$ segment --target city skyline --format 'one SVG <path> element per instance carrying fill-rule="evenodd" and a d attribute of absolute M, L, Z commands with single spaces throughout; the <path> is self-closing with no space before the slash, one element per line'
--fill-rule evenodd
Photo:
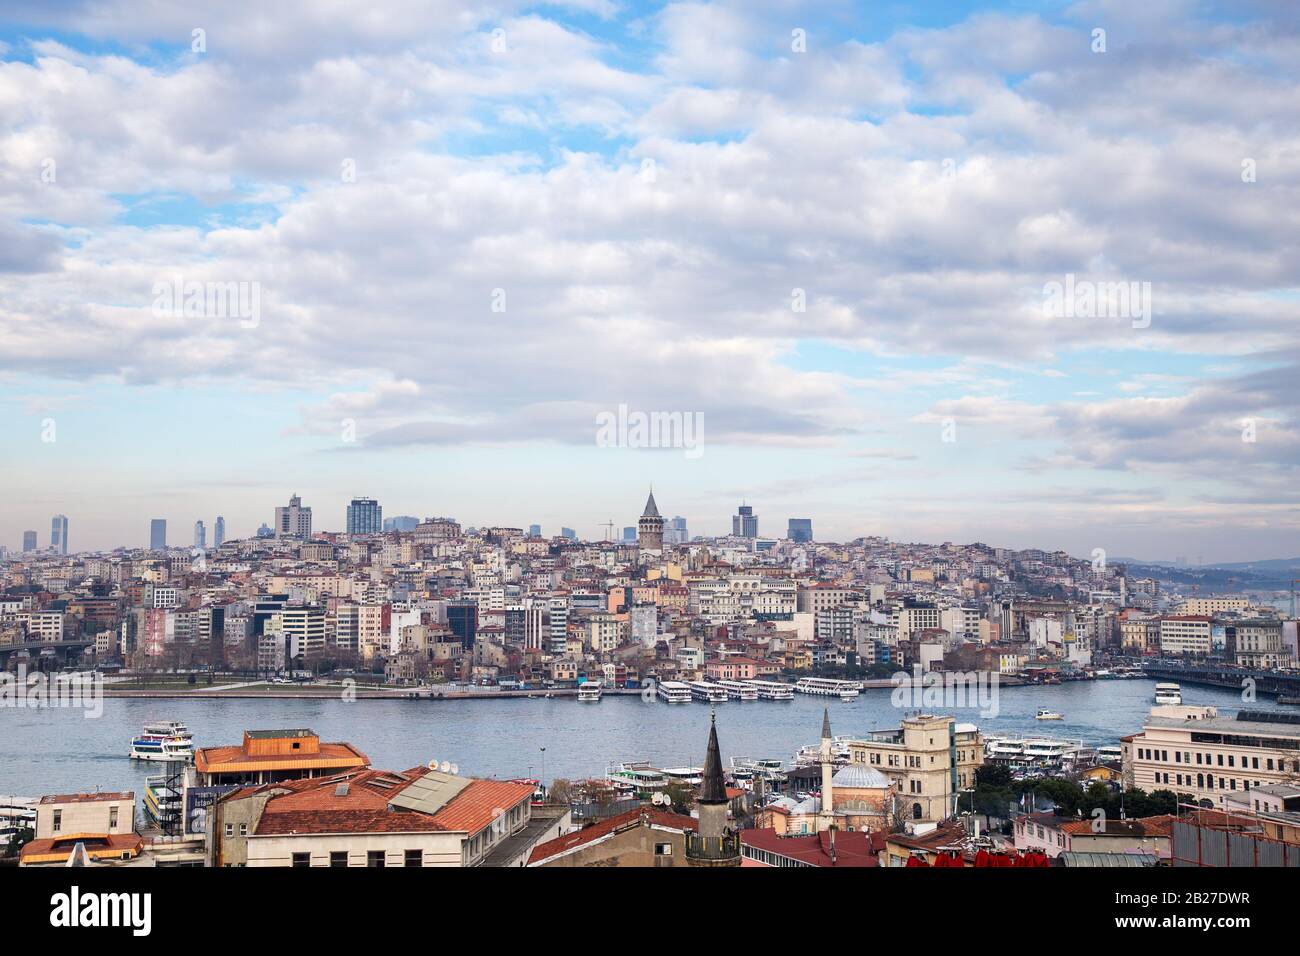
<path fill-rule="evenodd" d="M 255 528 L 284 489 L 298 488 L 334 525 L 351 489 L 370 489 L 396 512 L 454 512 L 466 521 L 594 528 L 635 522 L 631 491 L 652 476 L 701 534 L 720 533 L 741 498 L 774 521 L 811 515 L 819 537 L 970 541 L 1223 562 L 1292 556 L 1300 518 L 1296 421 L 1298 176 L 1297 13 L 1279 5 L 1173 0 L 1139 10 L 1117 0 L 932 4 L 867 11 L 854 4 L 506 3 L 490 13 L 454 1 L 435 12 L 400 9 L 358 31 L 299 5 L 229 9 L 214 21 L 200 3 L 145 13 L 124 1 L 12 7 L 0 21 L 0 94 L 15 104 L 0 165 L 0 439 L 9 453 L 0 541 L 69 513 L 74 547 L 95 549 L 138 540 L 150 516 L 183 528 L 220 507 L 233 528 Z M 689 427 L 673 441 L 601 436 L 602 420 L 675 414 Z M 89 116 L 133 116 L 131 124 L 86 122 Z M 194 282 L 210 296 L 187 312 Z"/>

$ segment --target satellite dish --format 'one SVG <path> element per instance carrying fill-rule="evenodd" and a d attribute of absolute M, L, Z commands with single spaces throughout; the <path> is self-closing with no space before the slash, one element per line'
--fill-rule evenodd
<path fill-rule="evenodd" d="M 449 773 L 451 769 L 451 763 L 445 760 L 441 762 L 439 769 L 444 773 Z"/>
<path fill-rule="evenodd" d="M 459 775 L 459 769 L 458 764 L 451 764 L 449 772 L 454 775 Z"/>
<path fill-rule="evenodd" d="M 431 760 L 427 765 L 429 770 L 437 770 L 439 766 L 439 761 L 435 758 Z"/>

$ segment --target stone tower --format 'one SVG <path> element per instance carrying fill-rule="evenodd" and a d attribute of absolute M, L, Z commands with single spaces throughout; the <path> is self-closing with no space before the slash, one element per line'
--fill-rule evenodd
<path fill-rule="evenodd" d="M 638 542 L 640 550 L 657 551 L 662 551 L 664 532 L 664 520 L 659 512 L 651 489 L 643 513 L 638 522 Z"/>
<path fill-rule="evenodd" d="M 693 866 L 710 867 L 739 866 L 741 861 L 739 834 L 728 826 L 728 801 L 716 730 L 716 715 L 712 719 L 701 786 L 697 797 L 698 819 L 698 831 L 686 834 L 686 855 L 688 863 Z"/>
<path fill-rule="evenodd" d="M 833 785 L 834 763 L 833 740 L 829 720 L 829 711 L 826 707 L 824 714 L 820 745 L 820 761 L 822 782 L 818 826 L 818 831 L 825 831 L 835 823 L 833 796 Z"/>

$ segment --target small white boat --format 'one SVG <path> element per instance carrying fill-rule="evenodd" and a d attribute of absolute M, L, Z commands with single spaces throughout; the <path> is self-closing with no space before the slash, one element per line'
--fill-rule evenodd
<path fill-rule="evenodd" d="M 1035 719 L 1038 720 L 1062 720 L 1064 719 L 1062 714 L 1046 709 L 1039 709 L 1036 714 Z"/>
<path fill-rule="evenodd" d="M 598 703 L 602 697 L 602 681 L 587 681 L 578 686 L 577 696 L 578 702 L 591 703 Z"/>

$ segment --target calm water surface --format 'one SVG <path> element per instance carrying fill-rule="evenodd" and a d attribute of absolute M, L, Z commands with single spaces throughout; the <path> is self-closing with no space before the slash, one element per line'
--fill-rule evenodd
<path fill-rule="evenodd" d="M 175 719 L 187 723 L 198 747 L 237 744 L 245 729 L 308 727 L 328 741 L 348 741 L 360 748 L 377 768 L 402 770 L 436 759 L 457 763 L 462 773 L 478 776 L 572 778 L 600 775 L 608 764 L 642 758 L 663 766 L 701 765 L 708 731 L 709 707 L 702 703 L 675 705 L 643 702 L 638 696 L 606 697 L 599 704 L 579 704 L 573 698 L 441 701 L 243 700 L 177 700 L 105 699 L 103 716 L 87 720 L 79 710 L 0 710 L 0 794 L 34 795 L 96 789 L 141 789 L 144 775 L 161 772 L 161 765 L 128 760 L 129 740 L 151 719 Z M 1054 687 L 1000 687 L 999 716 L 982 718 L 976 710 L 952 711 L 959 720 L 976 722 L 984 733 L 1037 735 L 1098 745 L 1139 730 L 1151 706 L 1154 682 L 1146 680 L 1072 682 Z M 857 734 L 896 727 L 902 714 L 891 704 L 889 688 L 864 691 L 854 703 L 797 694 L 793 702 L 729 702 L 717 707 L 719 737 L 725 763 L 731 755 L 789 759 L 800 746 L 815 743 L 820 734 L 822 707 L 829 707 L 834 734 Z M 1231 714 L 1242 706 L 1237 691 L 1183 686 L 1185 703 L 1216 705 Z M 1063 713 L 1064 721 L 1034 721 L 1039 707 Z"/>

